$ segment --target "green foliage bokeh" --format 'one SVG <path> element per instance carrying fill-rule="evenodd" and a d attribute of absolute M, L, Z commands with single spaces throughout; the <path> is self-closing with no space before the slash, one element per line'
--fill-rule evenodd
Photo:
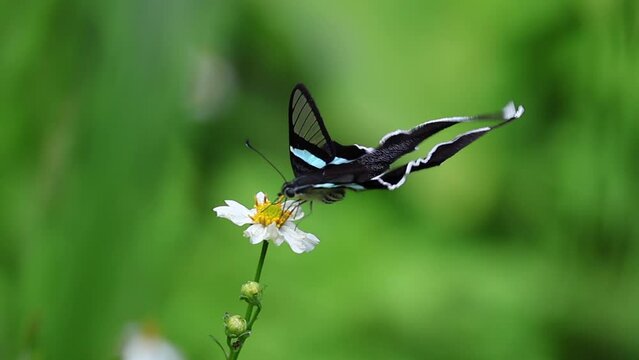
<path fill-rule="evenodd" d="M 259 253 L 230 222 L 215 217 L 211 209 L 229 198 L 249 205 L 258 190 L 275 196 L 281 185 L 278 175 L 242 144 L 248 138 L 288 174 L 286 107 L 290 90 L 297 81 L 310 88 L 335 139 L 341 142 L 374 145 L 384 133 L 437 117 L 493 111 L 512 99 L 526 106 L 524 118 L 479 140 L 440 167 L 414 174 L 397 192 L 349 193 L 343 203 L 316 206 L 300 227 L 319 236 L 321 244 L 310 254 L 295 255 L 286 246 L 270 248 L 264 271 L 264 310 L 241 356 L 247 359 L 639 359 L 639 162 L 639 8 L 635 1 L 424 2 L 170 1 L 37 1 L 0 3 L 0 358 L 9 360 L 31 353 L 35 359 L 111 359 L 118 355 L 126 324 L 151 322 L 189 359 L 221 359 L 221 353 L 207 335 L 223 336 L 222 313 L 243 311 L 238 287 L 252 276 Z M 422 145 L 415 156 L 425 154 L 432 145 L 471 128 L 459 126 Z"/>

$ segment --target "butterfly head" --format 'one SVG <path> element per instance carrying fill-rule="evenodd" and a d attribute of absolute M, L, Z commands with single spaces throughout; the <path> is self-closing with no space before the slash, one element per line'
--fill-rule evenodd
<path fill-rule="evenodd" d="M 285 182 L 282 187 L 280 194 L 290 199 L 295 198 L 297 195 L 296 188 L 293 183 L 289 182 Z"/>

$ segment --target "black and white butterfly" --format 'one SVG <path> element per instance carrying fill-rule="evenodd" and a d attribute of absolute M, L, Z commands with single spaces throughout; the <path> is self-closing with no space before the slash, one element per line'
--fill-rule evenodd
<path fill-rule="evenodd" d="M 287 197 L 303 201 L 316 200 L 331 203 L 341 200 L 345 195 L 346 188 L 357 191 L 372 189 L 384 189 L 393 190 L 403 185 L 408 175 L 413 172 L 439 165 L 465 147 L 485 134 L 521 116 L 525 109 L 521 106 L 517 107 L 511 102 L 504 107 L 501 113 L 470 116 L 451 117 L 428 121 L 408 130 L 397 130 L 383 136 L 378 146 L 374 148 L 357 145 L 342 145 L 331 139 L 318 108 L 306 87 L 302 84 L 297 84 L 293 89 L 289 102 L 289 147 L 291 164 L 295 177 L 292 181 L 284 183 L 281 193 Z M 419 158 L 401 166 L 391 169 L 392 163 L 402 156 L 417 149 L 418 145 L 427 138 L 455 124 L 477 120 L 492 120 L 502 120 L 496 125 L 477 129 L 466 132 L 449 141 L 438 144 L 423 158 Z"/>

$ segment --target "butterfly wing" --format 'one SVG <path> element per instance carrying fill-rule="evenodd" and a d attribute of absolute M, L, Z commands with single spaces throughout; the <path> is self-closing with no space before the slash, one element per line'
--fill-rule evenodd
<path fill-rule="evenodd" d="M 292 91 L 289 103 L 289 142 L 290 158 L 293 171 L 296 177 L 318 169 L 322 168 L 332 161 L 335 156 L 335 152 L 333 142 L 329 135 L 319 111 L 310 93 L 303 84 L 296 84 Z"/>
<path fill-rule="evenodd" d="M 350 145 L 343 145 L 333 141 L 333 148 L 335 153 L 335 157 L 331 160 L 330 164 L 337 165 L 351 162 L 375 150 L 374 148 L 367 147 L 360 145 L 356 144 Z"/>
<path fill-rule="evenodd" d="M 289 103 L 289 146 L 291 163 L 295 177 L 323 168 L 328 164 L 337 165 L 351 162 L 374 149 L 358 145 L 342 145 L 332 140 L 326 128 L 318 108 L 307 88 L 302 84 L 297 84 L 292 91 Z"/>
<path fill-rule="evenodd" d="M 377 149 L 356 145 L 342 145 L 332 140 L 329 135 L 319 111 L 308 89 L 302 84 L 297 84 L 293 89 L 289 103 L 289 143 L 291 164 L 296 178 L 324 168 L 321 174 L 314 174 L 315 179 L 305 178 L 307 183 L 299 186 L 315 191 L 331 192 L 340 189 L 339 199 L 328 199 L 335 202 L 343 197 L 343 187 L 357 190 L 374 189 L 385 189 L 394 190 L 402 185 L 410 173 L 439 165 L 485 134 L 521 116 L 524 110 L 521 106 L 516 109 L 513 103 L 509 103 L 500 114 L 492 114 L 464 117 L 454 117 L 429 121 L 407 131 L 399 130 L 390 133 L 383 137 Z M 394 169 L 386 171 L 391 163 L 403 155 L 416 149 L 419 143 L 440 131 L 456 124 L 468 121 L 498 119 L 503 120 L 500 124 L 473 130 L 462 134 L 450 141 L 436 145 L 425 158 L 420 158 Z M 356 180 L 366 174 L 370 174 L 366 179 Z M 345 166 L 331 166 L 325 169 L 326 165 L 341 165 L 349 164 Z"/>

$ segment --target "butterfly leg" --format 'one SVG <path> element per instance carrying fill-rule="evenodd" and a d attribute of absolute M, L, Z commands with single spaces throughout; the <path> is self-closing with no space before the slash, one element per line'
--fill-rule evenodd
<path fill-rule="evenodd" d="M 298 214 L 298 211 L 302 211 L 301 209 L 302 205 L 308 202 L 307 200 L 295 200 L 295 201 L 289 208 L 289 209 L 294 208 L 292 215 L 293 218 L 296 218 Z M 299 219 L 301 220 L 297 223 L 295 225 L 295 229 L 297 230 L 299 222 L 300 222 L 304 220 L 305 219 Z M 312 208 L 312 202 L 310 202 L 311 206 L 311 210 Z M 287 210 L 290 211 L 292 210 Z"/>

